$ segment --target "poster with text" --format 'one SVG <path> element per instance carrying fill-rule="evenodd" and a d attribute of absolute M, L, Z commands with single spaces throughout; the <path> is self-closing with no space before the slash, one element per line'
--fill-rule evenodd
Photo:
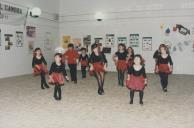
<path fill-rule="evenodd" d="M 142 40 L 142 50 L 145 51 L 151 51 L 152 49 L 152 37 L 143 37 Z"/>
<path fill-rule="evenodd" d="M 129 43 L 130 46 L 133 47 L 139 47 L 139 34 L 130 34 Z"/>
<path fill-rule="evenodd" d="M 115 45 L 115 35 L 113 34 L 106 34 L 105 46 L 108 47 L 114 47 Z"/>
<path fill-rule="evenodd" d="M 75 50 L 79 51 L 81 47 L 81 38 L 74 38 L 73 41 L 73 45 L 74 43 Z"/>
<path fill-rule="evenodd" d="M 83 45 L 86 46 L 92 45 L 91 44 L 91 35 L 87 35 L 83 37 Z"/>
<path fill-rule="evenodd" d="M 71 36 L 63 36 L 63 40 L 62 45 L 63 48 L 68 48 L 68 45 L 71 41 Z"/>
<path fill-rule="evenodd" d="M 13 45 L 13 35 L 11 34 L 4 34 L 5 44 L 5 50 L 10 50 Z"/>
<path fill-rule="evenodd" d="M 47 51 L 45 52 L 50 51 L 52 50 L 52 34 L 50 32 L 46 32 L 45 34 L 45 38 L 43 46 L 44 47 L 44 51 Z"/>
<path fill-rule="evenodd" d="M 26 26 L 26 33 L 27 37 L 31 38 L 35 38 L 36 36 L 36 27 L 30 26 Z"/>
<path fill-rule="evenodd" d="M 16 40 L 16 47 L 23 47 L 24 39 L 23 32 L 17 31 L 16 32 L 16 38 L 15 36 Z"/>
<path fill-rule="evenodd" d="M 118 37 L 117 40 L 117 44 L 120 44 L 121 43 L 126 45 L 127 47 L 127 37 Z"/>

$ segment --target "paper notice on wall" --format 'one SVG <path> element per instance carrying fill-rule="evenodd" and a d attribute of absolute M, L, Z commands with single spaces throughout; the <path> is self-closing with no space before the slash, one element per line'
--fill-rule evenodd
<path fill-rule="evenodd" d="M 63 38 L 62 47 L 66 49 L 67 48 L 69 43 L 70 43 L 71 39 L 71 36 L 63 36 Z"/>
<path fill-rule="evenodd" d="M 152 49 L 152 37 L 143 37 L 142 40 L 142 50 L 145 51 L 151 51 Z"/>
<path fill-rule="evenodd" d="M 46 32 L 45 35 L 44 44 L 43 42 L 44 51 L 51 51 L 52 49 L 52 34 L 50 32 Z"/>
<path fill-rule="evenodd" d="M 16 40 L 16 47 L 23 47 L 24 41 L 24 37 L 23 32 L 17 31 L 16 32 L 16 38 L 15 36 Z"/>
<path fill-rule="evenodd" d="M 108 47 L 114 47 L 115 45 L 115 35 L 113 34 L 106 34 L 105 46 Z"/>
<path fill-rule="evenodd" d="M 95 37 L 97 38 L 94 38 L 94 42 L 97 43 L 102 44 L 103 42 L 103 38 L 99 37 Z"/>
<path fill-rule="evenodd" d="M 139 34 L 130 34 L 129 43 L 130 46 L 133 47 L 139 47 Z"/>

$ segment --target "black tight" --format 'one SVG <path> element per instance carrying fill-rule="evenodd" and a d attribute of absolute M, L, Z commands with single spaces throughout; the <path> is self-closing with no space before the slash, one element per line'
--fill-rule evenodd
<path fill-rule="evenodd" d="M 61 86 L 56 84 L 54 88 L 54 98 L 57 100 L 61 100 Z M 58 97 L 57 95 L 58 92 Z"/>
<path fill-rule="evenodd" d="M 159 74 L 161 82 L 161 85 L 163 89 L 166 89 L 168 85 L 168 73 L 160 72 Z"/>
<path fill-rule="evenodd" d="M 46 83 L 45 74 L 44 72 L 41 72 L 40 77 L 41 75 L 41 88 L 44 89 L 44 87 L 49 88 L 48 84 Z"/>
<path fill-rule="evenodd" d="M 124 86 L 124 77 L 125 71 L 119 70 L 118 71 L 118 83 L 120 86 Z"/>
<path fill-rule="evenodd" d="M 77 82 L 77 64 L 71 64 L 67 65 L 69 66 L 71 78 L 71 81 Z"/>
<path fill-rule="evenodd" d="M 86 78 L 86 66 L 81 66 L 82 78 Z"/>
<path fill-rule="evenodd" d="M 104 79 L 105 73 L 103 72 L 94 72 L 94 76 L 96 77 L 98 84 L 98 94 L 100 95 L 104 94 L 104 88 L 103 90 L 104 83 Z"/>
<path fill-rule="evenodd" d="M 135 90 L 130 90 L 130 104 L 133 104 L 133 102 Z M 139 91 L 140 104 L 143 104 L 143 100 L 144 92 L 143 91 Z"/>

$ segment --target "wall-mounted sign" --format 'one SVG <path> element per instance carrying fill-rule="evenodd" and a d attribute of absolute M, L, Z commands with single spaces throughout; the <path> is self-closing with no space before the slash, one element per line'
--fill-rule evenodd
<path fill-rule="evenodd" d="M 0 3 L 0 11 L 5 11 L 13 13 L 22 14 L 22 9 L 14 6 Z"/>

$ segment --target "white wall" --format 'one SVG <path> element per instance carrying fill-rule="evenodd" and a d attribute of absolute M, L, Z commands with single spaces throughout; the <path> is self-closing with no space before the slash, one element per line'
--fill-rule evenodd
<path fill-rule="evenodd" d="M 116 38 L 120 36 L 125 36 L 129 38 L 129 34 L 137 33 L 140 34 L 140 48 L 136 48 L 134 52 L 142 54 L 146 61 L 146 69 L 148 73 L 153 73 L 154 65 L 154 61 L 152 57 L 154 52 L 154 50 L 158 48 L 159 44 L 165 40 L 168 40 L 172 42 L 173 46 L 176 46 L 180 42 L 189 41 L 193 42 L 194 38 L 193 34 L 189 36 L 184 36 L 178 33 L 171 33 L 170 36 L 165 36 L 164 31 L 160 30 L 160 25 L 164 23 L 164 30 L 168 27 L 172 28 L 175 24 L 181 24 L 189 29 L 194 28 L 194 18 L 192 18 L 194 14 L 194 8 L 192 0 L 182 1 L 172 0 L 165 4 L 162 0 L 154 1 L 139 1 L 137 2 L 133 0 L 129 1 L 130 0 L 115 1 L 117 0 L 99 1 L 95 1 L 91 2 L 88 0 L 78 2 L 74 0 L 69 1 L 65 1 L 61 0 L 60 15 L 63 16 L 60 20 L 61 21 L 60 28 L 60 39 L 62 42 L 62 35 L 70 35 L 76 38 L 81 38 L 86 35 L 90 34 L 93 38 L 97 37 L 101 37 L 105 38 L 105 35 L 109 33 L 115 34 Z M 194 52 L 192 52 L 192 45 L 190 42 L 189 46 L 183 46 L 183 52 L 177 51 L 172 53 L 172 58 L 174 62 L 174 74 L 194 74 Z M 142 37 L 148 37 L 153 37 L 153 51 L 142 51 L 141 41 Z M 98 11 L 102 11 L 105 15 L 105 20 L 102 22 L 96 22 L 94 19 L 94 14 Z M 109 65 L 108 69 L 111 71 L 115 71 L 115 66 L 111 59 L 111 55 L 106 54 L 109 61 Z M 112 51 L 113 54 L 116 51 L 116 47 Z M 131 8 L 132 12 L 126 12 Z M 151 11 L 144 11 L 146 10 L 153 10 Z"/>
<path fill-rule="evenodd" d="M 20 48 L 16 48 L 15 43 L 10 50 L 5 50 L 4 35 L 5 34 L 13 34 L 15 37 L 15 31 L 20 31 L 24 32 L 24 38 L 25 36 L 26 31 L 24 27 L 24 23 L 23 19 L 20 21 L 16 21 L 14 22 L 18 24 L 10 23 L 8 23 L 0 24 L 0 26 L 2 33 L 2 46 L 0 46 L 0 78 L 15 76 L 26 74 L 30 74 L 32 73 L 32 69 L 31 65 L 32 61 L 32 55 L 28 50 L 28 46 L 27 41 L 28 40 L 24 39 L 24 47 Z M 59 45 L 58 42 L 59 42 L 58 38 L 59 32 L 58 23 L 41 18 L 33 19 L 35 18 L 28 17 L 26 26 L 27 25 L 35 26 L 36 28 L 36 32 L 35 47 L 38 47 L 43 48 L 43 44 L 45 37 L 45 33 L 47 32 L 51 32 L 52 36 L 53 42 L 52 50 L 47 52 L 43 51 L 45 57 L 49 65 L 51 64 L 53 57 L 53 51 L 54 47 Z M 43 16 L 47 15 L 51 16 L 49 18 L 53 17 L 50 13 L 58 13 L 58 8 L 59 4 L 57 1 L 49 0 L 27 0 L 29 1 L 23 0 L 6 0 L 5 3 L 10 2 L 12 2 L 21 5 L 13 5 L 20 7 L 24 9 L 27 7 L 40 7 L 43 11 Z M 45 13 L 45 12 L 49 12 L 49 13 Z"/>

